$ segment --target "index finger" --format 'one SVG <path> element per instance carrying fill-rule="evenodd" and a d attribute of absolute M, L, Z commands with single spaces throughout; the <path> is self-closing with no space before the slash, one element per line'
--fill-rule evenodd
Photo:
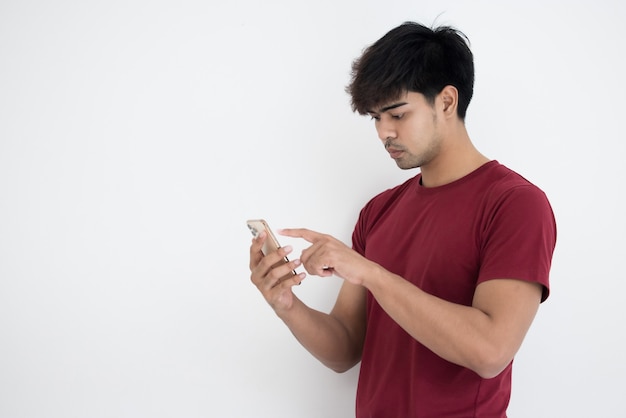
<path fill-rule="evenodd" d="M 285 236 L 298 238 L 302 238 L 311 243 L 314 243 L 324 236 L 324 234 L 304 228 L 288 228 L 284 229 L 279 229 L 277 232 L 281 235 Z"/>

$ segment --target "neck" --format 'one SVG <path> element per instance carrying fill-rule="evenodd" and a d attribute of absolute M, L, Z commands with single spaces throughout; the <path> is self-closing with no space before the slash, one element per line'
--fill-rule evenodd
<path fill-rule="evenodd" d="M 490 160 L 475 148 L 466 131 L 465 127 L 461 122 L 461 126 L 456 129 L 452 135 L 448 135 L 442 140 L 441 149 L 436 158 L 421 167 L 422 179 L 422 184 L 426 187 L 438 187 L 455 181 L 465 176 L 478 168 Z"/>

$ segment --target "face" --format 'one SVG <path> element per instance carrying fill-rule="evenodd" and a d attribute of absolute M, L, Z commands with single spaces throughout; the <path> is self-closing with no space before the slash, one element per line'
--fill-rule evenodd
<path fill-rule="evenodd" d="M 409 92 L 402 97 L 377 109 L 368 112 L 374 121 L 379 136 L 390 156 L 402 170 L 425 166 L 436 158 L 441 148 L 441 137 L 437 115 L 433 106 L 426 100 L 422 94 L 414 92 Z"/>

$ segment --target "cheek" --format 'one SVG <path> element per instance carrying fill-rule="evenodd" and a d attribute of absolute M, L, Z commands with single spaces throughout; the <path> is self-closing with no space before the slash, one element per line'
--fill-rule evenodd
<path fill-rule="evenodd" d="M 420 142 L 427 139 L 432 136 L 434 127 L 432 122 L 433 121 L 425 118 L 415 118 L 408 120 L 402 124 L 401 131 L 405 138 Z"/>

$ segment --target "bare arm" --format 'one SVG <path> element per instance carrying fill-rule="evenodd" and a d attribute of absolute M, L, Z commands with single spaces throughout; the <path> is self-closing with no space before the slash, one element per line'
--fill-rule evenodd
<path fill-rule="evenodd" d="M 300 260 L 296 259 L 287 264 L 276 266 L 280 259 L 291 252 L 291 247 L 285 247 L 264 257 L 260 251 L 265 238 L 264 234 L 253 240 L 250 250 L 250 258 L 251 280 L 261 292 L 266 300 L 302 345 L 315 357 L 328 367 L 337 372 L 345 372 L 360 361 L 365 331 L 365 291 L 363 287 L 346 282 L 343 284 L 334 307 L 330 314 L 323 313 L 307 306 L 293 294 L 292 287 L 304 280 L 304 274 L 293 276 L 289 272 L 300 265 Z"/>
<path fill-rule="evenodd" d="M 363 257 L 337 240 L 330 236 L 303 229 L 283 230 L 284 235 L 303 238 L 313 244 L 302 253 L 302 261 L 308 273 L 323 276 L 334 274 L 353 284 L 362 286 L 370 290 L 378 302 L 397 323 L 418 341 L 446 360 L 468 368 L 485 378 L 496 376 L 508 365 L 519 348 L 538 309 L 542 290 L 540 285 L 511 279 L 500 279 L 487 281 L 478 286 L 471 306 L 455 304 L 426 293 L 400 276 L 395 275 Z"/>
<path fill-rule="evenodd" d="M 389 315 L 417 340 L 446 360 L 473 370 L 483 378 L 495 377 L 509 364 L 520 347 L 538 309 L 541 297 L 542 289 L 539 284 L 510 279 L 495 279 L 480 284 L 475 291 L 472 307 L 452 303 L 426 293 L 402 278 L 385 271 L 378 278 L 376 273 L 366 280 L 377 300 Z"/>
<path fill-rule="evenodd" d="M 296 302 L 292 309 L 279 315 L 300 343 L 315 357 L 329 368 L 339 373 L 347 371 L 360 361 L 363 345 L 365 324 L 364 311 L 364 289 L 346 282 L 342 286 L 336 304 L 329 315 L 310 308 L 296 298 Z"/>

